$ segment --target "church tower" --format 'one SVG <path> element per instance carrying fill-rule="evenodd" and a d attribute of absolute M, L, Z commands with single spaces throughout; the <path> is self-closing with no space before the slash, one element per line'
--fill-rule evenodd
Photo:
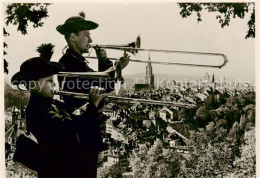
<path fill-rule="evenodd" d="M 152 88 L 153 90 L 154 86 L 154 74 L 153 74 L 151 62 L 150 57 L 150 52 L 149 54 L 149 60 L 147 66 L 146 65 L 146 70 L 145 83 L 149 85 L 149 88 Z"/>

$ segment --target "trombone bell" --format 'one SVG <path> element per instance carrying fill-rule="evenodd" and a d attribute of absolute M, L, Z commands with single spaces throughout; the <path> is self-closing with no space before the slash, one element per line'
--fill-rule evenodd
<path fill-rule="evenodd" d="M 122 50 L 132 53 L 134 56 L 137 52 L 138 54 L 138 49 L 135 48 L 140 48 L 141 44 L 141 40 L 139 35 L 136 40 L 136 41 L 126 44 L 120 45 L 103 45 L 93 44 L 91 45 L 93 48 L 99 46 L 101 48 L 111 49 Z"/>

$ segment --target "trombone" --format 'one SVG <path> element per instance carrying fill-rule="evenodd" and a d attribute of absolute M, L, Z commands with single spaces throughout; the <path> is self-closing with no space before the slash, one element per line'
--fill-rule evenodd
<path fill-rule="evenodd" d="M 187 108 L 194 108 L 197 106 L 194 104 L 189 104 L 173 102 L 160 101 L 147 99 L 129 98 L 125 97 L 115 96 L 111 96 L 104 94 L 103 97 L 110 102 L 114 102 L 128 104 L 132 105 L 137 104 L 156 105 L 165 106 L 169 106 Z M 88 99 L 89 97 L 89 95 L 88 94 L 72 92 L 62 91 L 54 90 L 51 92 L 55 95 L 61 95 L 72 96 L 76 98 Z"/>
<path fill-rule="evenodd" d="M 197 55 L 218 56 L 222 58 L 223 58 L 223 62 L 219 65 L 201 64 L 173 62 L 167 62 L 151 61 L 147 61 L 135 59 L 131 59 L 130 62 L 149 63 L 153 64 L 170 65 L 180 65 L 189 66 L 202 67 L 221 68 L 225 66 L 228 61 L 226 55 L 221 53 L 214 53 L 198 52 L 184 51 L 170 50 L 150 49 L 146 49 L 140 48 L 141 44 L 141 39 L 139 35 L 136 40 L 133 42 L 123 45 L 104 45 L 92 44 L 91 47 L 95 49 L 96 47 L 108 49 L 121 50 L 129 52 L 134 55 L 139 52 L 137 51 L 156 52 L 170 53 L 187 54 Z M 84 78 L 86 77 L 92 79 L 113 79 L 115 74 L 114 71 L 116 71 L 116 73 L 120 73 L 119 68 L 118 70 L 114 70 L 103 72 L 61 72 L 60 71 L 59 76 L 63 76 L 64 78 L 69 77 L 75 77 Z M 84 56 L 85 58 L 96 59 L 98 58 L 96 57 L 88 56 Z M 108 59 L 115 60 L 119 60 L 116 58 L 110 58 Z"/>
<path fill-rule="evenodd" d="M 225 66 L 228 61 L 226 55 L 221 53 L 217 53 L 197 52 L 186 51 L 170 50 L 152 49 L 148 49 L 140 48 L 141 44 L 141 39 L 139 35 L 136 40 L 136 41 L 129 43 L 125 45 L 104 45 L 92 44 L 91 46 L 94 48 L 98 47 L 108 49 L 121 50 L 129 52 L 135 55 L 138 51 L 155 52 L 168 53 L 187 54 L 198 55 L 217 56 L 223 58 L 223 62 L 219 65 L 200 64 L 186 63 L 168 62 L 148 61 L 140 60 L 134 59 L 136 60 L 129 60 L 133 62 L 146 63 L 158 64 L 165 65 L 184 65 L 189 66 L 206 67 L 221 68 Z M 98 57 L 84 56 L 86 58 L 95 59 Z M 115 58 L 108 58 L 112 60 L 118 60 Z"/>

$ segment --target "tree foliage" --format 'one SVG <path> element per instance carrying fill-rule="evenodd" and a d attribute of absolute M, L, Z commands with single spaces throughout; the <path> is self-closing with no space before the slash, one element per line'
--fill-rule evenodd
<path fill-rule="evenodd" d="M 104 178 L 122 178 L 122 176 L 123 170 L 121 168 L 119 163 L 115 164 L 110 167 L 109 168 L 105 175 L 104 174 Z"/>
<path fill-rule="evenodd" d="M 161 140 L 157 139 L 154 143 L 154 144 L 151 148 L 143 147 L 138 151 L 137 152 L 133 152 L 132 158 L 130 160 L 130 164 L 134 173 L 134 176 L 139 178 L 144 177 L 160 178 L 163 177 L 176 177 L 179 172 L 180 172 L 181 168 L 181 162 L 182 156 L 172 150 L 166 149 L 164 147 Z"/>
<path fill-rule="evenodd" d="M 235 93 L 235 95 L 229 97 L 225 103 L 217 109 L 209 111 L 203 107 L 198 108 L 195 118 L 199 118 L 205 122 L 209 121 L 205 128 L 202 123 L 198 129 L 198 131 L 191 134 L 190 139 L 193 147 L 190 150 L 190 156 L 185 160 L 180 172 L 180 177 L 206 177 L 255 177 L 255 136 L 253 131 L 255 126 L 255 96 L 254 92 L 246 92 L 244 93 Z M 207 113 L 213 112 L 214 110 L 215 114 L 208 114 L 211 116 L 206 117 Z"/>
<path fill-rule="evenodd" d="M 237 177 L 255 177 L 256 173 L 256 152 L 255 145 L 256 141 L 255 134 L 255 129 L 253 128 L 250 129 L 252 130 L 247 131 L 244 136 L 245 142 L 240 148 L 241 153 L 241 157 L 237 157 L 237 158 L 234 163 L 235 167 L 236 165 L 235 173 Z"/>
<path fill-rule="evenodd" d="M 46 4 L 36 3 L 12 3 L 14 4 L 9 4 L 7 5 L 7 9 L 5 12 L 7 16 L 6 18 L 6 22 L 5 22 L 8 27 L 9 24 L 18 25 L 17 30 L 20 31 L 23 35 L 27 34 L 27 31 L 28 23 L 32 23 L 34 28 L 40 27 L 44 26 L 43 25 L 42 19 L 48 17 L 48 15 L 47 6 L 51 4 L 45 3 Z"/>
<path fill-rule="evenodd" d="M 202 21 L 201 13 L 203 10 L 207 10 L 209 12 L 213 12 L 217 13 L 216 18 L 219 22 L 220 23 L 222 28 L 226 27 L 224 26 L 229 26 L 232 17 L 233 18 L 238 18 L 243 19 L 247 13 L 251 13 L 250 19 L 247 24 L 248 26 L 248 30 L 246 35 L 245 38 L 255 38 L 255 4 L 253 3 L 180 3 L 178 4 L 181 9 L 180 15 L 184 18 L 186 18 L 190 16 L 194 13 L 196 13 L 198 22 Z"/>
<path fill-rule="evenodd" d="M 34 28 L 42 27 L 44 23 L 43 24 L 42 19 L 48 17 L 48 11 L 47 7 L 51 4 L 47 3 L 42 3 L 44 4 L 38 3 L 13 3 L 11 4 L 7 4 L 5 13 L 7 17 L 5 18 L 5 22 L 6 26 L 10 25 L 11 24 L 17 26 L 17 31 L 20 31 L 23 35 L 27 34 L 27 28 L 30 22 L 32 24 Z M 8 63 L 6 59 L 4 59 L 4 71 L 7 75 L 8 73 Z M 5 37 L 10 35 L 6 30 L 4 27 L 3 32 Z M 4 48 L 7 48 L 7 44 L 5 42 L 4 44 Z M 4 51 L 4 55 L 7 55 L 6 51 Z"/>
<path fill-rule="evenodd" d="M 185 164 L 185 168 L 182 169 L 182 173 L 188 177 L 215 177 L 225 174 L 229 172 L 232 165 L 232 146 L 231 142 L 227 138 L 227 131 L 222 128 L 217 128 L 214 122 L 210 122 L 205 129 L 200 130 L 200 132 L 196 132 L 191 136 L 191 140 L 193 147 L 191 151 L 191 156 L 186 160 Z"/>
<path fill-rule="evenodd" d="M 4 57 L 4 71 L 7 75 L 9 71 L 8 70 L 8 63 L 6 59 Z M 11 35 L 5 30 L 7 29 L 3 28 L 3 36 L 5 37 Z M 3 46 L 4 49 L 9 48 L 8 47 L 8 46 L 4 41 Z M 7 55 L 6 51 L 4 50 L 3 53 L 4 56 Z"/>
<path fill-rule="evenodd" d="M 23 106 L 27 105 L 27 103 L 29 100 L 29 93 L 27 92 L 23 92 L 23 93 L 20 91 L 16 89 L 12 89 L 12 88 L 9 84 L 5 83 L 5 95 L 4 97 L 5 109 L 7 109 L 11 107 L 16 106 L 18 108 L 20 107 L 21 101 L 20 103 L 21 98 L 21 94 L 23 98 Z"/>

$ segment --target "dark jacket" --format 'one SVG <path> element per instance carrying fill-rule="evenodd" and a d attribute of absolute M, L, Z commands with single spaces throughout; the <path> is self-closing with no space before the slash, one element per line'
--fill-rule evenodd
<path fill-rule="evenodd" d="M 43 97 L 37 94 L 32 94 L 29 101 L 26 112 L 26 116 L 27 128 L 37 139 L 39 147 L 39 153 L 40 157 L 39 160 L 38 177 L 55 178 L 84 178 L 96 178 L 98 149 L 101 140 L 97 108 L 93 105 L 88 105 L 86 112 L 81 115 L 83 116 L 74 116 L 63 110 L 63 104 L 59 102 Z"/>
<path fill-rule="evenodd" d="M 87 78 L 71 77 L 66 77 L 64 81 L 64 77 L 58 77 L 59 82 L 59 86 L 65 91 L 84 93 L 88 94 L 91 86 L 97 86 L 101 87 L 105 89 L 107 93 L 113 91 L 114 89 L 114 81 L 112 80 L 95 80 Z M 94 72 L 94 70 L 89 67 L 86 62 L 85 58 L 69 48 L 59 61 L 59 63 L 63 64 L 65 68 L 65 72 Z M 73 97 L 63 96 L 63 99 L 66 105 L 68 110 L 74 110 L 86 103 L 86 101 L 81 99 L 78 99 Z M 98 65 L 99 71 L 100 72 L 104 71 L 113 66 L 113 63 L 107 58 L 102 58 L 104 59 L 99 59 Z"/>

